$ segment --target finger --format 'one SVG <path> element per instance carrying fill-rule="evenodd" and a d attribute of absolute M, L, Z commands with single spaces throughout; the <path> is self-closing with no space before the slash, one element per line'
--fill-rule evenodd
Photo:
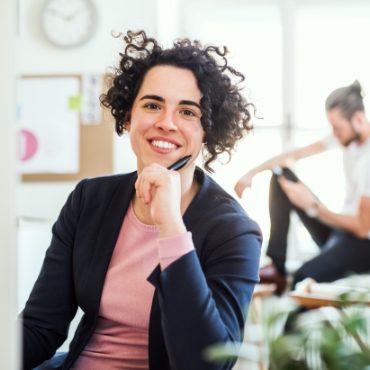
<path fill-rule="evenodd" d="M 136 193 L 138 197 L 144 200 L 144 196 L 145 186 L 144 184 L 147 178 L 150 174 L 152 171 L 152 165 L 148 165 L 150 166 L 145 167 L 138 176 L 138 177 L 135 183 L 135 187 Z"/>
<path fill-rule="evenodd" d="M 135 183 L 135 189 L 137 197 L 140 198 L 142 197 L 140 189 L 140 181 L 141 183 L 140 179 L 141 179 L 139 176 Z"/>
<path fill-rule="evenodd" d="M 151 202 L 153 198 L 153 192 L 155 191 L 156 187 L 160 186 L 166 172 L 172 172 L 174 171 L 169 171 L 163 167 L 156 165 L 151 165 L 146 168 L 142 173 L 140 177 L 141 177 L 140 184 L 140 191 L 143 201 L 147 204 Z"/>
<path fill-rule="evenodd" d="M 288 180 L 282 176 L 278 176 L 277 181 L 278 179 L 279 184 L 283 187 L 285 187 L 287 183 Z"/>
<path fill-rule="evenodd" d="M 243 190 L 240 184 L 238 183 L 237 183 L 234 188 L 234 190 L 240 199 L 242 196 L 242 194 Z"/>
<path fill-rule="evenodd" d="M 280 176 L 278 178 L 279 183 L 284 187 L 287 188 L 291 188 L 295 186 L 296 186 L 297 183 L 285 178 L 286 177 Z"/>
<path fill-rule="evenodd" d="M 245 193 L 246 190 L 251 188 L 251 186 L 249 185 L 241 184 L 237 184 L 237 187 L 236 185 L 235 189 L 240 199 L 241 198 L 242 198 Z"/>
<path fill-rule="evenodd" d="M 144 202 L 147 204 L 150 203 L 150 202 L 152 198 L 151 194 L 152 188 L 154 185 L 154 181 L 150 177 L 146 177 L 142 182 L 141 190 Z"/>
<path fill-rule="evenodd" d="M 288 180 L 281 176 L 278 179 L 278 180 L 283 191 L 289 196 L 295 184 L 295 183 L 292 182 Z"/>
<path fill-rule="evenodd" d="M 140 174 L 135 184 L 136 193 L 139 198 L 143 200 L 144 200 L 144 183 L 146 178 L 145 174 Z"/>

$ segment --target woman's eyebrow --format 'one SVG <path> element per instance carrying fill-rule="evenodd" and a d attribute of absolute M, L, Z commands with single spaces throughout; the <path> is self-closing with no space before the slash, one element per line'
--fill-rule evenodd
<path fill-rule="evenodd" d="M 140 98 L 139 100 L 142 101 L 140 100 L 150 99 L 162 102 L 163 102 L 166 100 L 162 97 L 157 95 L 153 95 L 149 94 L 150 95 L 145 95 Z M 179 103 L 179 105 L 191 105 L 196 107 L 201 110 L 200 104 L 197 103 L 197 102 L 190 100 L 181 100 Z"/>
<path fill-rule="evenodd" d="M 199 104 L 197 102 L 189 100 L 181 100 L 179 104 L 182 105 L 191 105 L 195 106 L 199 109 L 201 110 L 201 108 Z"/>
<path fill-rule="evenodd" d="M 146 95 L 142 96 L 139 100 L 149 99 L 156 100 L 162 102 L 164 102 L 164 98 L 160 97 L 162 96 L 154 95 Z"/>

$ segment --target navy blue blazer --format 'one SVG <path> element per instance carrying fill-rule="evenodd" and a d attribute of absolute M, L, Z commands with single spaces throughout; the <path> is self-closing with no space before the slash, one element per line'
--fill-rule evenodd
<path fill-rule="evenodd" d="M 178 259 L 162 272 L 158 266 L 147 279 L 156 287 L 149 320 L 149 370 L 224 370 L 233 368 L 233 359 L 222 364 L 205 362 L 202 350 L 215 343 L 241 340 L 248 305 L 258 278 L 261 238 L 260 228 L 249 218 L 236 200 L 229 195 L 199 168 L 194 172 L 201 188 L 182 217 L 187 228 L 192 234 L 195 250 Z M 51 357 L 67 337 L 69 325 L 79 307 L 85 312 L 71 342 L 68 355 L 62 369 L 70 369 L 94 332 L 98 316 L 103 284 L 112 254 L 124 217 L 134 193 L 134 184 L 137 177 L 136 173 L 82 180 L 69 197 L 52 229 L 53 235 L 38 278 L 23 311 L 23 367 L 29 370 Z"/>

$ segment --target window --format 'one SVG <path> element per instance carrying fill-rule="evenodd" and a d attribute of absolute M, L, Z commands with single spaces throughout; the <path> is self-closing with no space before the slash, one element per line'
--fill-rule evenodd
<path fill-rule="evenodd" d="M 233 188 L 239 177 L 250 168 L 258 164 L 262 159 L 267 158 L 282 150 L 282 141 L 280 133 L 282 122 L 282 40 L 279 7 L 273 2 L 260 1 L 248 2 L 240 0 L 234 1 L 204 1 L 188 0 L 182 11 L 184 34 L 188 37 L 197 39 L 217 45 L 225 45 L 229 48 L 231 64 L 245 75 L 245 90 L 246 96 L 257 108 L 256 115 L 263 118 L 253 120 L 255 130 L 238 145 L 237 151 L 233 156 L 231 162 L 226 165 L 214 166 L 216 171 L 214 178 L 228 190 L 231 194 L 235 194 Z M 269 174 L 265 173 L 256 177 L 251 191 L 246 191 L 241 203 L 252 217 L 258 221 L 265 234 L 269 230 L 268 203 L 268 188 Z"/>
<path fill-rule="evenodd" d="M 370 33 L 370 2 L 363 0 L 346 1 L 342 0 L 259 0 L 212 0 L 189 0 L 181 5 L 181 25 L 184 35 L 219 45 L 223 43 L 230 48 L 232 64 L 246 75 L 247 96 L 257 107 L 257 115 L 262 116 L 262 120 L 254 119 L 255 131 L 240 144 L 231 162 L 224 166 L 217 167 L 215 179 L 234 195 L 233 187 L 238 178 L 250 168 L 284 149 L 308 144 L 330 132 L 324 109 L 325 98 L 333 89 L 352 83 L 357 78 L 370 92 L 370 53 L 367 46 L 367 37 Z M 340 149 L 297 162 L 295 169 L 299 175 L 332 210 L 340 211 L 344 190 Z M 263 229 L 265 243 L 269 234 L 268 199 L 268 183 L 270 174 L 266 172 L 256 177 L 251 189 L 240 202 Z M 316 252 L 316 248 L 304 228 L 294 218 L 289 241 L 296 247 L 290 249 L 290 258 L 295 259 L 304 259 Z"/>

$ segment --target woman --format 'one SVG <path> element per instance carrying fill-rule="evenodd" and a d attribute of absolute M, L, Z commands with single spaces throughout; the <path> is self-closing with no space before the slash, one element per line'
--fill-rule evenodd
<path fill-rule="evenodd" d="M 212 344 L 241 340 L 247 307 L 257 280 L 261 238 L 258 226 L 248 218 L 237 202 L 194 164 L 199 153 L 204 149 L 205 167 L 210 172 L 210 164 L 223 152 L 230 153 L 238 139 L 250 129 L 248 104 L 240 94 L 238 86 L 230 78 L 243 76 L 227 64 L 226 51 L 215 47 L 202 47 L 199 43 L 186 40 L 177 41 L 171 49 L 163 49 L 143 32 L 129 33 L 124 37 L 125 49 L 107 94 L 102 96 L 102 104 L 110 109 L 115 120 L 117 134 L 128 131 L 137 162 L 137 172 L 81 181 L 68 199 L 53 229 L 53 237 L 40 274 L 23 312 L 24 340 L 24 367 L 28 369 L 51 357 L 67 336 L 68 326 L 80 306 L 84 314 L 60 369 L 159 369 L 232 369 L 233 360 L 218 364 L 207 363 L 203 355 L 204 350 Z M 184 156 L 192 157 L 178 172 L 167 168 Z"/>

